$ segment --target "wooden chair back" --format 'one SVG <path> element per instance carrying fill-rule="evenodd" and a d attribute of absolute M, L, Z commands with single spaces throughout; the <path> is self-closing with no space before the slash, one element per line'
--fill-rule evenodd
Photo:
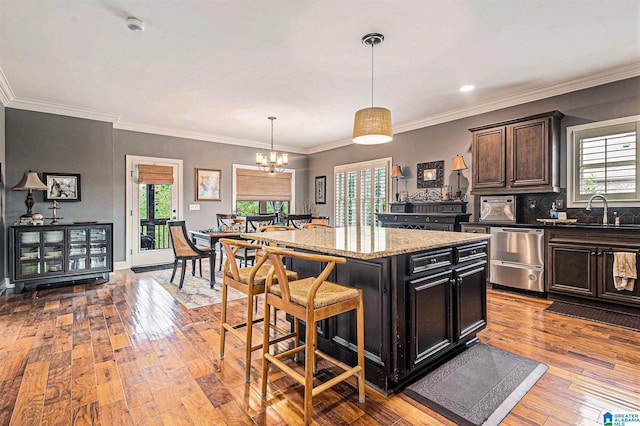
<path fill-rule="evenodd" d="M 304 224 L 311 223 L 312 219 L 312 214 L 289 214 L 287 217 L 287 225 L 292 226 L 296 228 L 301 229 Z"/>
<path fill-rule="evenodd" d="M 249 233 L 252 232 L 256 232 L 256 230 L 262 226 L 273 225 L 276 219 L 276 214 L 271 214 L 267 215 L 263 215 L 245 216 L 245 232 Z"/>
<path fill-rule="evenodd" d="M 207 254 L 208 252 L 201 250 L 195 246 L 189 237 L 185 221 L 168 221 L 167 223 L 172 247 L 176 258 L 192 257 Z"/>

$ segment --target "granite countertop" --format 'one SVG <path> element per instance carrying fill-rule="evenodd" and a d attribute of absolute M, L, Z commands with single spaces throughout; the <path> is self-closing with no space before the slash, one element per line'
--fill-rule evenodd
<path fill-rule="evenodd" d="M 309 230 L 283 231 L 242 234 L 241 237 L 272 243 L 277 243 L 285 246 L 358 259 L 371 259 L 422 251 L 485 240 L 491 237 L 487 234 L 480 234 L 453 232 L 418 230 L 378 227 L 347 227 L 345 228 L 316 228 Z"/>

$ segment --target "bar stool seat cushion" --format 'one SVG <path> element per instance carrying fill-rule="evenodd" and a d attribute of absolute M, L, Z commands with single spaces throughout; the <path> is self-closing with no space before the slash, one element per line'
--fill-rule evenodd
<path fill-rule="evenodd" d="M 324 281 L 317 290 L 313 303 L 315 309 L 329 306 L 336 303 L 358 298 L 359 294 L 357 289 L 338 284 L 328 281 Z M 315 279 L 314 277 L 289 282 L 291 301 L 306 308 L 309 291 Z M 279 285 L 271 285 L 269 292 L 281 297 L 281 290 Z"/>

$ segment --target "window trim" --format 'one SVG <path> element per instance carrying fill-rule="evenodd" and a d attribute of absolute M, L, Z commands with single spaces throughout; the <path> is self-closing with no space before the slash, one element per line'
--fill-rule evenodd
<path fill-rule="evenodd" d="M 602 121 L 594 122 L 573 126 L 567 127 L 567 146 L 566 150 L 567 172 L 566 178 L 567 184 L 567 208 L 585 208 L 587 204 L 588 200 L 576 200 L 574 196 L 574 190 L 576 180 L 575 175 L 578 171 L 576 147 L 575 134 L 580 131 L 635 122 L 640 122 L 640 115 L 631 116 Z M 636 173 L 636 198 L 623 200 L 617 199 L 608 199 L 608 205 L 611 207 L 636 207 L 640 205 L 640 173 Z M 636 133 L 636 164 L 640 166 L 640 149 L 638 146 L 638 133 Z M 636 131 L 640 130 L 639 124 Z"/>

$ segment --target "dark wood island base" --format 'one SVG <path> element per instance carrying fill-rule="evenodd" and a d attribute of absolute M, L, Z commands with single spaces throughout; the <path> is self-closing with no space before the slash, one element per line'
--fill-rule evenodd
<path fill-rule="evenodd" d="M 363 289 L 365 312 L 365 376 L 368 383 L 386 395 L 392 393 L 435 366 L 477 341 L 476 334 L 487 325 L 486 309 L 487 235 L 384 228 L 337 228 L 280 232 L 251 237 L 292 247 L 302 251 L 339 255 L 347 258 L 347 264 L 336 266 L 329 280 Z M 354 314 L 349 313 L 324 321 L 318 329 L 318 344 L 321 350 L 351 365 L 356 363 L 356 322 Z M 296 259 L 289 261 L 287 267 L 298 272 L 301 278 L 319 274 L 318 265 Z"/>

